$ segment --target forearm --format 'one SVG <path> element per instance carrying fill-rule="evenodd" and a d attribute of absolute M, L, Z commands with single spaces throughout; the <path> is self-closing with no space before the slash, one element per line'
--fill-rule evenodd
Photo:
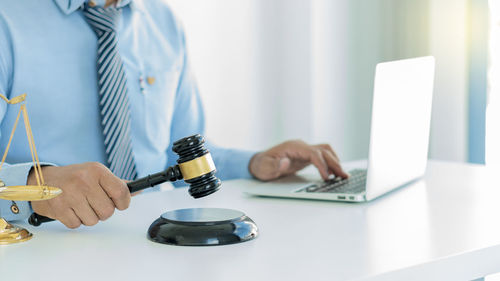
<path fill-rule="evenodd" d="M 214 145 L 212 143 L 208 142 L 206 146 L 210 151 L 214 160 L 217 170 L 217 176 L 222 180 L 226 180 L 240 178 L 253 178 L 249 171 L 248 166 L 251 158 L 257 153 L 254 151 L 235 149 L 222 148 Z"/>

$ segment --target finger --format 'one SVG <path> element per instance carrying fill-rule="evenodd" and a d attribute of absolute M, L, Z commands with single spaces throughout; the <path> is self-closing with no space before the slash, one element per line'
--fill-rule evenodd
<path fill-rule="evenodd" d="M 331 151 L 327 150 L 322 150 L 322 152 L 327 163 L 329 170 L 331 170 L 335 176 L 339 176 L 343 178 L 348 178 L 348 174 L 344 171 L 343 170 L 337 158 L 333 155 Z"/>
<path fill-rule="evenodd" d="M 47 204 L 46 206 L 47 214 L 39 213 L 47 217 L 60 220 L 59 219 L 60 217 L 64 217 L 69 213 L 74 213 L 70 206 L 69 207 L 66 203 L 66 198 L 64 192 L 63 195 L 61 195 L 55 198 L 45 201 L 38 201 L 41 202 L 46 202 Z"/>
<path fill-rule="evenodd" d="M 73 209 L 75 213 L 83 224 L 87 226 L 92 226 L 98 223 L 99 219 L 97 215 L 91 207 L 88 201 L 84 199 L 85 200 L 81 200 L 84 201 L 73 207 Z"/>
<path fill-rule="evenodd" d="M 131 197 L 133 197 L 142 193 L 143 190 L 141 190 L 131 193 Z M 133 181 L 129 180 L 124 180 L 124 181 L 127 185 L 128 187 L 128 183 Z"/>
<path fill-rule="evenodd" d="M 103 189 L 100 187 L 95 189 L 93 193 L 87 195 L 88 202 L 90 206 L 98 216 L 99 220 L 103 221 L 107 219 L 113 215 L 115 208 L 115 204 Z"/>
<path fill-rule="evenodd" d="M 279 174 L 280 176 L 288 173 L 291 165 L 291 161 L 290 158 L 286 157 L 284 157 L 278 160 L 278 168 Z"/>
<path fill-rule="evenodd" d="M 116 208 L 120 210 L 124 210 L 128 208 L 131 198 L 130 192 L 127 186 L 124 181 L 115 176 L 109 171 L 100 176 L 99 183 L 102 188 L 113 202 Z"/>
<path fill-rule="evenodd" d="M 317 168 L 320 173 L 320 174 L 323 179 L 327 179 L 328 177 L 328 167 L 326 162 L 320 149 L 312 149 L 309 151 L 309 155 L 311 163 Z"/>
<path fill-rule="evenodd" d="M 137 195 L 141 194 L 143 190 L 139 190 L 141 191 L 138 191 L 131 193 L 131 197 L 137 196 Z"/>
<path fill-rule="evenodd" d="M 318 145 L 319 147 L 332 153 L 332 154 L 337 161 L 338 162 L 340 163 L 340 159 L 336 153 L 333 149 L 329 144 L 322 144 Z"/>
<path fill-rule="evenodd" d="M 73 209 L 69 208 L 57 219 L 67 227 L 73 229 L 78 228 L 82 223 L 78 216 L 75 213 Z"/>

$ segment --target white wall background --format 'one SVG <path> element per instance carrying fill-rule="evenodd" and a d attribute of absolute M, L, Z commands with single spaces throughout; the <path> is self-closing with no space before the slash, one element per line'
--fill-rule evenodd
<path fill-rule="evenodd" d="M 448 160 L 467 161 L 467 121 L 468 115 L 467 108 L 467 40 L 466 36 L 467 10 L 467 0 L 432 0 L 430 4 L 430 19 L 431 23 L 430 36 L 430 44 L 431 52 L 436 58 L 435 92 L 433 106 L 433 117 L 431 133 L 430 155 L 434 158 Z"/>
<path fill-rule="evenodd" d="M 500 122 L 500 82 L 498 78 L 500 75 L 500 52 L 497 51 L 500 50 L 500 5 L 499 1 L 489 0 L 490 14 L 490 67 L 488 77 L 489 75 L 489 90 L 486 125 L 486 163 L 491 166 L 500 167 L 500 146 L 498 145 L 500 141 L 500 132 L 498 129 Z"/>
<path fill-rule="evenodd" d="M 466 0 L 273 0 L 167 0 L 185 26 L 190 56 L 204 101 L 207 114 L 207 137 L 221 145 L 240 148 L 263 149 L 290 138 L 300 138 L 310 142 L 327 142 L 332 144 L 343 160 L 359 159 L 367 156 L 373 78 L 375 63 L 383 61 L 430 54 L 436 56 L 437 65 L 430 152 L 433 158 L 460 161 L 466 161 L 466 103 L 465 14 Z"/>

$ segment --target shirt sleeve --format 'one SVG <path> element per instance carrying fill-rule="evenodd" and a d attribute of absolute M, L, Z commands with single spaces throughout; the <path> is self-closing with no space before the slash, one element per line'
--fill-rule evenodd
<path fill-rule="evenodd" d="M 0 14 L 0 93 L 8 97 L 10 97 L 12 78 L 12 68 L 13 62 L 11 42 L 11 37 L 6 24 L 2 16 Z M 32 163 L 23 163 L 12 165 L 5 163 L 0 171 L 0 179 L 4 182 L 6 186 L 26 185 L 29 172 L 33 165 Z M 10 221 L 15 220 L 23 220 L 29 217 L 32 212 L 31 206 L 28 201 L 13 201 L 0 199 L 0 216 Z M 0 122 L 2 122 L 7 109 L 6 103 L 2 100 L 0 100 Z"/>
<path fill-rule="evenodd" d="M 185 44 L 184 34 L 181 28 L 179 32 L 182 46 L 183 56 L 183 63 L 182 70 L 176 94 L 174 111 L 171 128 L 171 134 L 170 146 L 167 152 L 168 156 L 168 166 L 175 165 L 177 157 L 171 149 L 173 142 L 184 137 L 199 133 L 204 135 L 205 129 L 205 120 L 203 106 L 201 98 L 194 78 L 190 70 Z M 250 159 L 257 152 L 235 149 L 221 148 L 207 141 L 206 146 L 211 152 L 217 171 L 217 177 L 224 180 L 239 178 L 250 178 L 252 177 L 249 171 L 248 166 Z"/>

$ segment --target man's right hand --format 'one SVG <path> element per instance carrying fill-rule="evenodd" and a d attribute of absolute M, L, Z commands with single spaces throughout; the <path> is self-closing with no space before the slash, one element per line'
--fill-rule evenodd
<path fill-rule="evenodd" d="M 125 182 L 112 174 L 112 172 L 102 164 L 95 162 L 78 164 L 59 167 L 47 166 L 42 167 L 44 180 L 47 185 L 57 187 L 63 190 L 62 194 L 53 199 L 41 201 L 32 201 L 31 204 L 33 209 L 37 214 L 56 219 L 60 221 L 69 228 L 76 228 L 83 224 L 89 226 L 97 224 L 99 220 L 103 221 L 110 217 L 114 212 L 115 208 L 119 210 L 123 210 L 127 209 L 130 203 L 131 197 L 130 193 Z M 31 171 L 27 181 L 28 185 L 36 185 L 36 178 L 34 172 Z"/>

